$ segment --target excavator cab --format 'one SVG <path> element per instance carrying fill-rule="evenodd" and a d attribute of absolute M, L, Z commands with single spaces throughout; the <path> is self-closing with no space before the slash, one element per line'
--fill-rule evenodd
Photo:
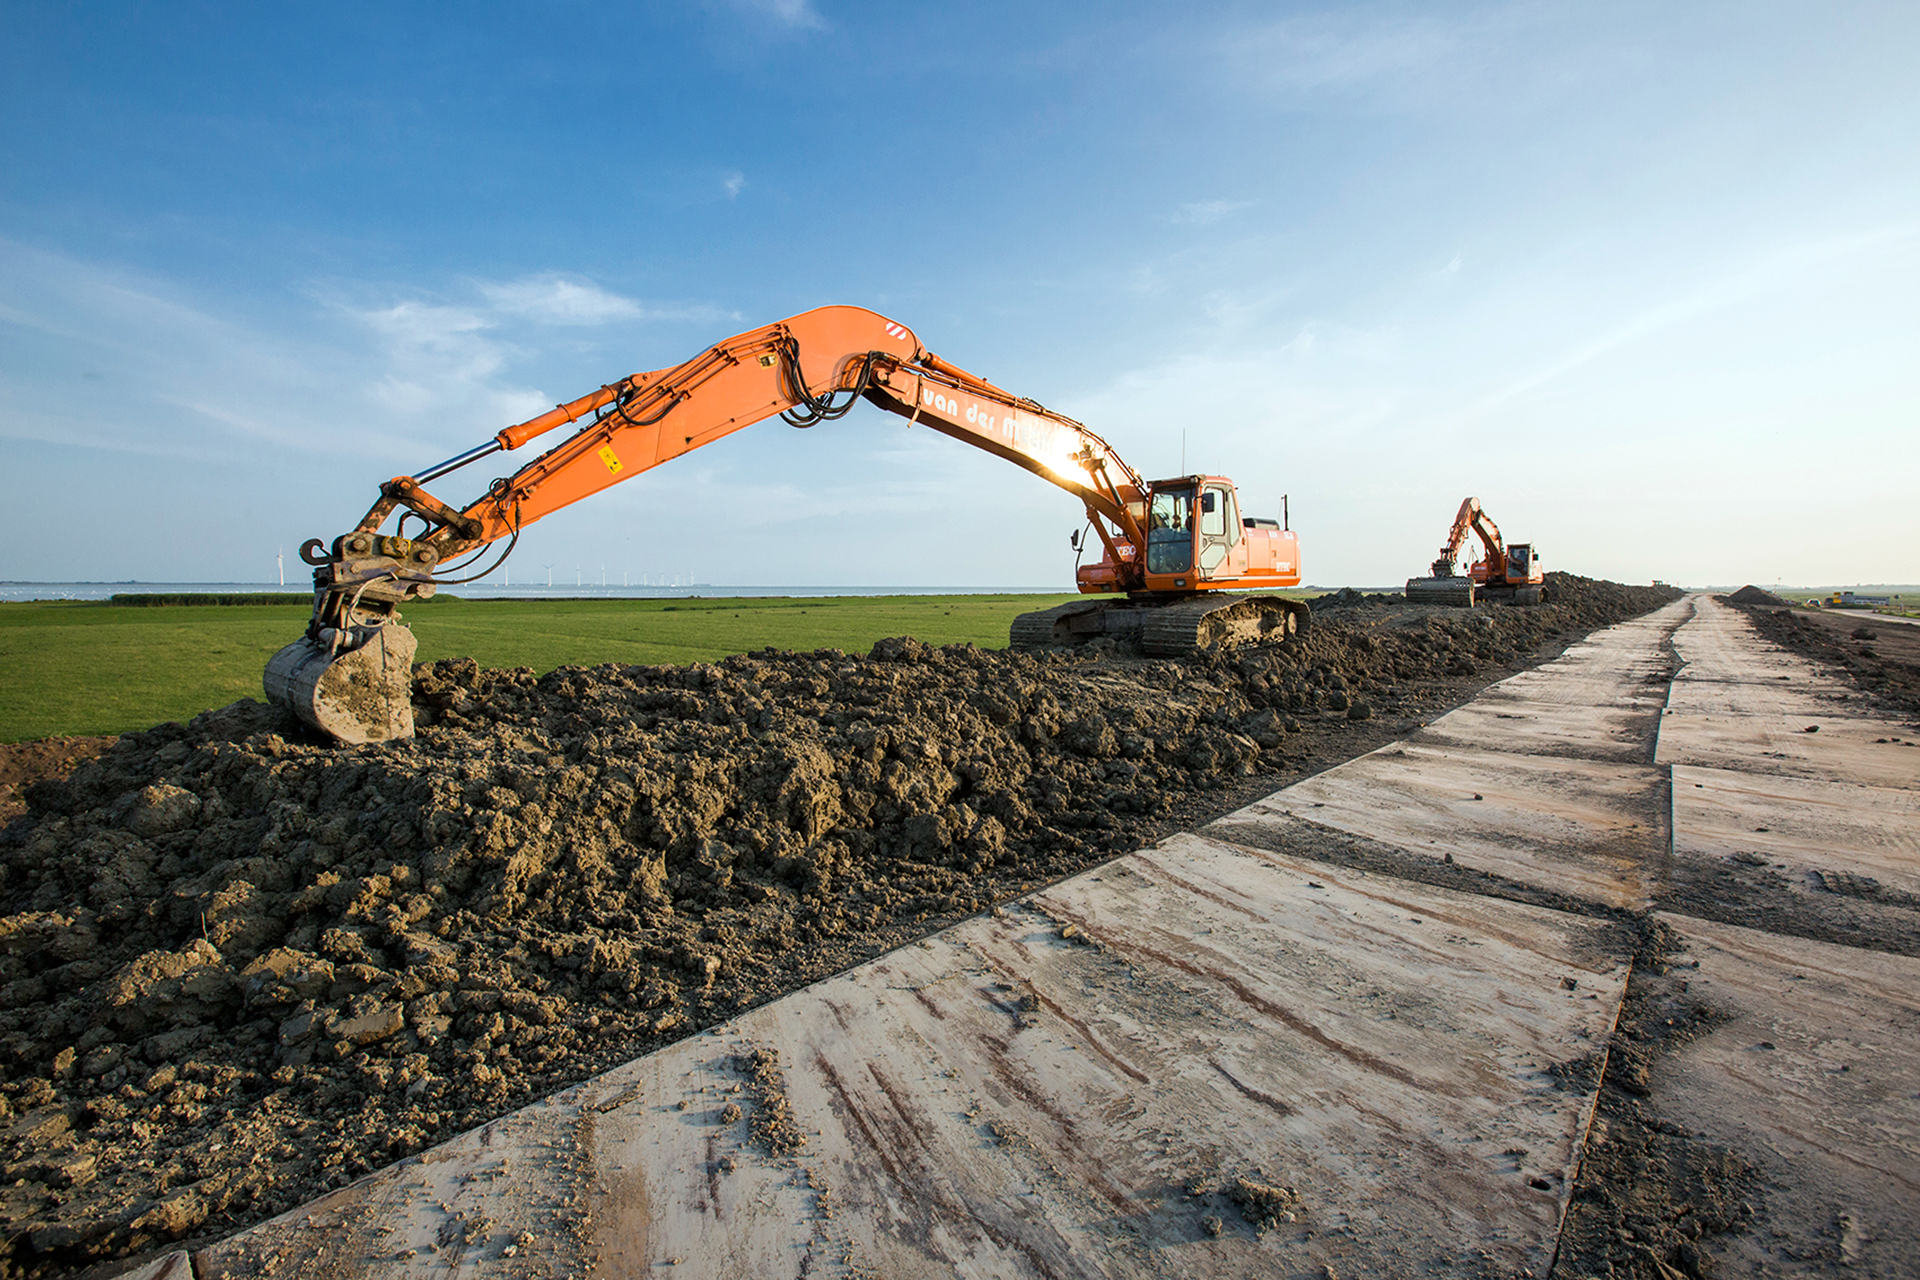
<path fill-rule="evenodd" d="M 1234 575 L 1246 567 L 1243 556 L 1238 564 L 1233 556 L 1245 533 L 1233 485 L 1222 478 L 1195 476 L 1153 483 L 1149 515 L 1146 570 L 1149 575 L 1193 575 L 1170 584 L 1154 583 L 1160 589 L 1198 589 L 1201 582 Z"/>

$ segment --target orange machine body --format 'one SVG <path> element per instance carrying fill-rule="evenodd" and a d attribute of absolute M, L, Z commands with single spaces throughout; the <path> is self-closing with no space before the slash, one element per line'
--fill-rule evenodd
<path fill-rule="evenodd" d="M 1241 590 L 1297 586 L 1301 579 L 1297 535 L 1277 521 L 1243 515 L 1235 485 L 1223 476 L 1194 475 L 1150 482 L 1144 503 L 1146 535 L 1144 550 L 1131 541 L 1114 540 L 1098 563 L 1079 568 L 1076 583 L 1084 594 L 1128 590 L 1130 581 L 1142 584 L 1131 589 L 1160 593 L 1230 589 Z"/>

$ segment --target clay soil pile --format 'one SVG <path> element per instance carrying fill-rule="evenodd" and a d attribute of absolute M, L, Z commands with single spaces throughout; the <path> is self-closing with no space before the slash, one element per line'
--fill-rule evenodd
<path fill-rule="evenodd" d="M 279 712 L 249 701 L 122 738 L 99 758 L 28 790 L 28 812 L 0 833 L 0 1275 L 36 1275 L 225 1232 L 258 1220 L 561 1086 L 1012 896 L 1209 817 L 1391 737 L 1505 672 L 1540 660 L 1593 629 L 1661 605 L 1675 594 L 1552 574 L 1553 605 L 1534 609 L 1433 610 L 1350 593 L 1322 600 L 1306 641 L 1153 661 L 1114 647 L 1026 655 L 883 640 L 870 654 L 762 652 L 707 666 L 496 671 L 453 660 L 415 669 L 420 735 L 410 742 L 347 749 L 315 743 Z"/>
<path fill-rule="evenodd" d="M 1745 605 L 1756 605 L 1776 607 L 1790 607 L 1792 602 L 1750 584 L 1726 597 L 1731 603 Z"/>
<path fill-rule="evenodd" d="M 0 744 L 0 827 L 26 813 L 23 793 L 26 786 L 36 781 L 66 776 L 80 762 L 98 756 L 117 740 L 111 737 L 61 737 L 18 743 Z"/>
<path fill-rule="evenodd" d="M 1920 715 L 1920 626 L 1880 618 L 1865 612 L 1750 607 L 1744 610 L 1758 632 L 1769 640 L 1850 676 L 1864 700 L 1895 716 Z M 1739 603 L 1737 594 L 1726 599 Z"/>

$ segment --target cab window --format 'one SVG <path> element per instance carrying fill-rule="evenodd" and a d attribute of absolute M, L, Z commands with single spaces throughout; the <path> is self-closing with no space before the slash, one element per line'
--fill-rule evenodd
<path fill-rule="evenodd" d="M 1231 545 L 1238 543 L 1239 521 L 1232 493 L 1224 488 L 1207 487 L 1201 497 L 1201 534 L 1209 538 L 1223 538 Z"/>
<path fill-rule="evenodd" d="M 1147 570 L 1154 573 L 1176 573 L 1189 571 L 1192 563 L 1195 493 L 1189 488 L 1156 491 L 1153 496 L 1148 521 Z"/>

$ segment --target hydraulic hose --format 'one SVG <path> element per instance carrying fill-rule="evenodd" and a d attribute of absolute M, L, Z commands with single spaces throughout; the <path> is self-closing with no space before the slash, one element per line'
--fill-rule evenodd
<path fill-rule="evenodd" d="M 808 428 L 820 422 L 837 420 L 851 411 L 869 385 L 874 362 L 883 352 L 869 351 L 863 361 L 859 378 L 841 402 L 835 402 L 836 392 L 830 390 L 817 397 L 807 389 L 800 367 L 798 341 L 789 336 L 781 340 L 780 347 L 782 373 L 790 396 L 799 403 L 795 408 L 780 412 L 781 421 L 798 428 Z"/>

